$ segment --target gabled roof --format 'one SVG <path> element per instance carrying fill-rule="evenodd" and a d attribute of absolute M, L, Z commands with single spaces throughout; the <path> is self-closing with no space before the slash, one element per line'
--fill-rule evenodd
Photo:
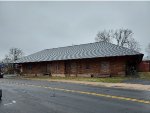
<path fill-rule="evenodd" d="M 137 55 L 144 55 L 140 53 L 130 49 L 124 47 L 118 46 L 114 44 L 106 42 L 94 42 L 96 43 L 91 43 L 78 45 L 63 47 L 48 49 L 43 50 L 25 57 L 22 58 L 16 61 L 15 63 L 35 62 L 50 61 L 62 60 L 77 59 L 92 58 L 107 57 L 120 56 Z"/>

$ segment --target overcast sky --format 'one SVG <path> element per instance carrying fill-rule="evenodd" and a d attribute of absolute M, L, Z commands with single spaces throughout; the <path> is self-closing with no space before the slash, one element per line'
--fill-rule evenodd
<path fill-rule="evenodd" d="M 145 48 L 150 41 L 150 2 L 100 2 L 102 1 L 96 2 L 52 2 L 0 2 L 0 59 L 4 58 L 5 54 L 7 54 L 9 49 L 13 47 L 21 48 L 24 51 L 25 55 L 28 55 L 41 50 L 46 49 L 65 46 L 76 44 L 90 43 L 95 41 L 95 37 L 98 31 L 105 30 L 113 29 L 126 28 L 131 29 L 134 33 L 133 37 L 140 42 L 143 54 L 145 52 Z"/>

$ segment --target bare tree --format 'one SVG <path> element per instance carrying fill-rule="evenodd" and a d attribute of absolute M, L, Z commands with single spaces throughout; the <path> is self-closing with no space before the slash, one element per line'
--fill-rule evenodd
<path fill-rule="evenodd" d="M 115 41 L 117 44 L 118 45 L 123 47 L 127 47 L 128 48 L 136 51 L 140 51 L 140 44 L 132 37 L 133 33 L 132 30 L 126 29 L 122 29 L 124 28 L 117 30 L 113 31 L 115 30 L 111 30 L 107 31 L 105 30 L 101 32 L 98 32 L 97 37 L 94 39 L 98 42 L 103 41 L 107 42 L 111 42 L 111 43 Z"/>
<path fill-rule="evenodd" d="M 7 55 L 6 54 L 4 59 L 7 63 L 9 61 L 13 61 L 17 60 L 23 56 L 23 51 L 21 49 L 17 48 L 11 48 L 10 50 L 9 48 L 9 53 Z"/>
<path fill-rule="evenodd" d="M 23 51 L 21 49 L 17 48 L 12 48 L 9 50 L 9 54 L 10 58 L 14 61 L 17 60 L 22 57 L 23 53 Z"/>
<path fill-rule="evenodd" d="M 12 73 L 16 73 L 17 72 L 16 69 L 16 64 L 12 63 L 17 60 L 23 56 L 23 51 L 21 49 L 17 48 L 12 48 L 10 49 L 9 50 L 9 51 L 7 55 L 5 55 L 5 59 L 4 57 L 3 62 L 5 66 L 5 73 L 10 73 L 8 74 Z"/>
<path fill-rule="evenodd" d="M 126 29 L 118 29 L 120 30 L 116 30 L 113 36 L 117 43 L 117 45 L 129 48 L 130 49 L 134 50 L 139 52 L 141 50 L 139 42 L 138 42 L 132 37 L 133 33 L 132 30 Z"/>
<path fill-rule="evenodd" d="M 127 47 L 130 49 L 140 52 L 141 48 L 140 47 L 139 41 L 138 43 L 134 38 L 129 38 L 128 40 Z"/>
<path fill-rule="evenodd" d="M 120 30 L 116 30 L 113 36 L 113 38 L 117 41 L 117 45 L 121 46 L 126 47 L 130 41 L 129 42 L 129 38 L 131 38 L 133 33 L 131 30 L 127 29 L 118 29 Z"/>
<path fill-rule="evenodd" d="M 103 31 L 99 31 L 95 39 L 96 42 L 104 41 L 107 42 L 111 42 L 112 32 L 110 29 L 108 32 L 105 30 Z"/>
<path fill-rule="evenodd" d="M 5 55 L 5 58 L 3 60 L 4 64 L 5 62 L 6 64 L 11 62 L 11 60 L 9 56 L 10 55 Z"/>

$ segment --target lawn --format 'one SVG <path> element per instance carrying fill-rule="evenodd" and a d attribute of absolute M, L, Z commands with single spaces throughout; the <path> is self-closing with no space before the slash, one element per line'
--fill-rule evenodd
<path fill-rule="evenodd" d="M 68 80 L 75 81 L 81 81 L 94 82 L 98 82 L 113 83 L 120 83 L 124 81 L 129 79 L 133 79 L 137 78 L 139 79 L 150 80 L 150 72 L 148 73 L 147 71 L 146 73 L 144 72 L 141 73 L 140 72 L 138 77 L 133 76 L 135 77 L 114 77 L 100 78 L 83 77 L 56 77 L 42 76 L 23 76 L 23 78 L 26 78 L 36 80 L 49 80 L 47 81 L 52 80 L 66 80 L 70 81 Z"/>
<path fill-rule="evenodd" d="M 84 77 L 63 77 L 65 78 L 59 77 L 51 77 L 51 79 L 57 80 L 57 79 L 61 80 L 59 79 L 69 80 L 82 81 L 95 82 L 101 82 L 114 83 L 119 83 L 126 79 L 125 77 L 113 77 L 109 78 L 111 77 L 107 78 L 98 78 Z"/>
<path fill-rule="evenodd" d="M 99 82 L 114 83 L 120 83 L 125 80 L 129 78 L 125 77 L 116 77 L 102 78 L 98 78 L 84 77 L 53 77 L 45 76 L 31 77 L 27 76 L 24 78 L 28 78 L 36 80 L 67 80 L 76 81 L 80 81 L 95 82 Z"/>
<path fill-rule="evenodd" d="M 140 72 L 139 74 L 139 78 L 147 80 L 150 80 L 150 72 Z"/>

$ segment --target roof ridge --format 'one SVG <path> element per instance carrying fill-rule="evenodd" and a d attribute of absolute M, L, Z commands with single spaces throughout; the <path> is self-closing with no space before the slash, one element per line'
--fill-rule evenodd
<path fill-rule="evenodd" d="M 58 47 L 46 49 L 43 50 L 46 50 L 57 49 L 70 47 L 79 46 L 92 44 L 97 43 L 105 42 L 106 41 L 101 41 L 99 42 L 95 42 L 91 43 L 93 42 L 89 43 L 83 44 L 72 45 L 68 46 Z"/>

